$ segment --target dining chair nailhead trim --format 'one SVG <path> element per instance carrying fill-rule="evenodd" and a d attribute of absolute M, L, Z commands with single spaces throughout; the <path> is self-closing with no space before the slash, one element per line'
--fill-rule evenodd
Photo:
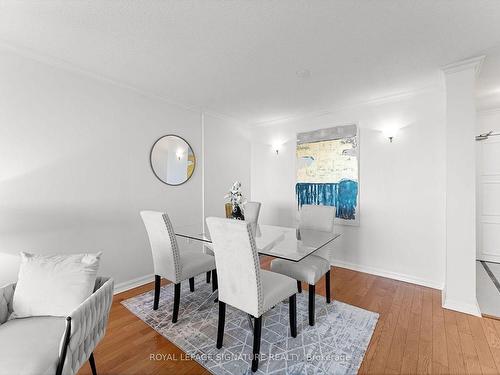
<path fill-rule="evenodd" d="M 175 282 L 179 282 L 181 277 L 181 269 L 182 265 L 180 261 L 180 257 L 178 245 L 173 227 L 169 218 L 165 212 L 162 216 L 168 233 L 173 255 L 174 262 L 175 276 L 176 279 Z"/>
<path fill-rule="evenodd" d="M 252 249 L 252 252 L 256 277 L 258 297 L 258 315 L 261 316 L 264 312 L 263 305 L 264 305 L 262 288 L 260 268 L 260 260 L 258 254 L 254 237 L 251 223 L 248 223 L 246 227 Z"/>

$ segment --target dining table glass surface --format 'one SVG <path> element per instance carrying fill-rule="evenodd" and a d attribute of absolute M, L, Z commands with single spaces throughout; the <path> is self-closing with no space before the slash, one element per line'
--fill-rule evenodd
<path fill-rule="evenodd" d="M 332 242 L 340 236 L 340 234 L 309 229 L 300 229 L 270 225 L 259 224 L 253 227 L 255 241 L 259 255 L 265 255 L 297 262 Z M 174 229 L 175 234 L 180 237 L 207 243 L 212 243 L 208 230 L 204 229 L 199 224 L 182 226 Z"/>

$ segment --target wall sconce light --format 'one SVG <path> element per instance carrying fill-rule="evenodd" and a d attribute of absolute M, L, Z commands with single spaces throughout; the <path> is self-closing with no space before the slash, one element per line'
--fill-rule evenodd
<path fill-rule="evenodd" d="M 280 143 L 273 143 L 272 145 L 272 149 L 276 154 L 277 157 L 279 154 L 280 149 L 281 151 L 282 144 Z"/>
<path fill-rule="evenodd" d="M 394 138 L 396 135 L 398 131 L 398 129 L 394 128 L 390 128 L 383 130 L 383 133 L 385 137 L 389 139 L 390 143 L 392 143 Z"/>
<path fill-rule="evenodd" d="M 179 149 L 176 152 L 177 161 L 178 160 L 180 161 L 182 159 L 183 155 L 183 150 Z"/>

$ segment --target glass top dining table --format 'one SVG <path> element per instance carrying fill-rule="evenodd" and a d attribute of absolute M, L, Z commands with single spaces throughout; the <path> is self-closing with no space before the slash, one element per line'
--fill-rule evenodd
<path fill-rule="evenodd" d="M 270 225 L 258 224 L 254 229 L 254 236 L 259 255 L 265 255 L 297 262 L 312 254 L 340 237 L 340 234 L 309 229 L 300 229 Z M 210 236 L 207 230 L 202 230 L 200 225 L 186 225 L 173 229 L 177 236 L 206 243 L 212 243 Z"/>

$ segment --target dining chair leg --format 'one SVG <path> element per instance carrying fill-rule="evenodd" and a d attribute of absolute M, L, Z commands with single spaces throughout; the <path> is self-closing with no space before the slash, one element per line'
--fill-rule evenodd
<path fill-rule="evenodd" d="M 297 287 L 298 293 L 302 293 L 302 285 L 301 281 L 297 280 Z"/>
<path fill-rule="evenodd" d="M 154 299 L 153 310 L 157 310 L 159 305 L 159 301 L 161 285 L 161 276 L 157 275 L 155 275 L 155 284 Z"/>
<path fill-rule="evenodd" d="M 90 355 L 89 360 L 89 362 L 91 369 L 93 375 L 97 375 L 96 365 L 95 364 L 95 360 L 92 352 Z"/>
<path fill-rule="evenodd" d="M 189 278 L 189 282 L 190 292 L 194 292 L 194 277 L 190 277 L 192 278 Z"/>
<path fill-rule="evenodd" d="M 253 349 L 252 364 L 251 366 L 252 372 L 256 372 L 258 368 L 258 364 L 259 360 L 260 352 L 261 330 L 262 326 L 262 316 L 254 319 L 254 326 Z"/>
<path fill-rule="evenodd" d="M 326 273 L 325 277 L 326 295 L 326 301 L 329 305 L 331 303 L 330 290 L 330 270 Z"/>
<path fill-rule="evenodd" d="M 173 310 L 172 323 L 176 323 L 178 318 L 179 307 L 180 303 L 180 299 L 181 285 L 180 283 L 176 283 L 174 286 L 174 306 Z"/>
<path fill-rule="evenodd" d="M 209 272 L 206 272 L 206 283 L 210 283 L 211 277 L 211 271 L 207 271 Z"/>
<path fill-rule="evenodd" d="M 309 324 L 310 326 L 314 326 L 315 322 L 315 285 L 309 285 L 309 304 L 308 302 L 309 309 L 308 314 L 309 312 Z"/>
<path fill-rule="evenodd" d="M 297 331 L 296 310 L 296 294 L 293 294 L 293 295 L 289 297 L 289 318 L 290 324 L 291 336 L 295 338 L 297 335 Z"/>
<path fill-rule="evenodd" d="M 217 273 L 215 268 L 213 271 L 212 269 L 212 292 L 215 292 L 218 288 Z"/>
<path fill-rule="evenodd" d="M 217 338 L 217 342 L 216 346 L 218 350 L 222 347 L 223 343 L 224 332 L 225 320 L 226 305 L 224 302 L 220 301 L 218 302 L 219 306 L 218 329 Z"/>

